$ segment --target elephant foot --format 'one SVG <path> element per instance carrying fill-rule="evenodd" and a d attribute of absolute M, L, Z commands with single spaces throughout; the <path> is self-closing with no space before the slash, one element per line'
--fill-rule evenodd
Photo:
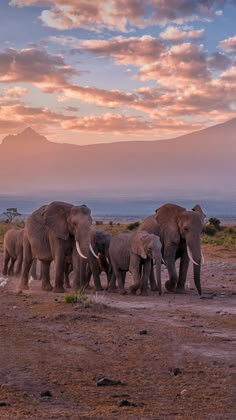
<path fill-rule="evenodd" d="M 138 288 L 134 286 L 130 286 L 129 290 L 131 294 L 135 295 L 138 289 L 136 289 Z"/>
<path fill-rule="evenodd" d="M 120 295 L 124 295 L 128 293 L 127 292 L 124 288 L 119 288 L 118 291 Z"/>
<path fill-rule="evenodd" d="M 105 290 L 101 287 L 103 286 L 98 286 L 100 287 L 95 287 L 95 291 L 102 291 Z"/>
<path fill-rule="evenodd" d="M 187 293 L 184 287 L 177 287 L 176 289 L 176 293 L 181 294 L 186 294 Z"/>
<path fill-rule="evenodd" d="M 148 296 L 148 292 L 145 288 L 144 290 L 141 290 L 140 293 L 141 296 Z"/>
<path fill-rule="evenodd" d="M 29 290 L 29 286 L 28 283 L 25 283 L 21 282 L 19 286 L 19 290 Z"/>
<path fill-rule="evenodd" d="M 71 288 L 70 283 L 66 283 L 64 284 L 65 288 Z"/>
<path fill-rule="evenodd" d="M 50 283 L 42 283 L 42 290 L 45 291 L 52 291 L 53 288 Z"/>
<path fill-rule="evenodd" d="M 54 293 L 64 293 L 65 291 L 64 287 L 62 286 L 60 287 L 54 287 L 53 290 Z"/>
<path fill-rule="evenodd" d="M 118 289 L 117 287 L 108 287 L 107 290 L 108 293 L 116 293 Z"/>
<path fill-rule="evenodd" d="M 174 283 L 169 280 L 165 282 L 165 287 L 167 290 L 167 291 L 171 292 L 175 292 L 176 287 Z"/>
<path fill-rule="evenodd" d="M 13 277 L 14 275 L 14 271 L 10 270 L 9 272 L 8 270 L 8 276 Z"/>
<path fill-rule="evenodd" d="M 156 286 L 154 286 L 149 289 L 152 291 L 158 291 L 158 287 Z"/>

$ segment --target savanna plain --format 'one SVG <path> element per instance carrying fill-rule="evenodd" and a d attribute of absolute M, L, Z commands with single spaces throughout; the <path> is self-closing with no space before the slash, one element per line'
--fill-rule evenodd
<path fill-rule="evenodd" d="M 0 419 L 181 419 L 235 419 L 236 407 L 236 227 L 232 226 L 210 235 L 202 234 L 202 245 L 205 261 L 201 273 L 201 279 L 204 296 L 201 300 L 194 289 L 192 267 L 188 273 L 186 294 L 173 294 L 166 291 L 161 296 L 150 290 L 148 296 L 120 295 L 104 291 L 96 292 L 91 288 L 79 296 L 76 302 L 72 302 L 62 294 L 41 291 L 40 281 L 32 281 L 29 290 L 18 294 L 18 279 L 10 278 L 6 284 L 0 288 Z M 0 272 L 2 268 L 2 237 L 10 226 L 2 224 L 0 228 Z M 103 229 L 109 229 L 114 234 L 127 226 L 104 226 Z M 162 270 L 163 289 L 168 276 L 164 264 Z M 105 288 L 106 280 L 103 272 L 101 278 Z M 128 275 L 127 287 L 132 280 Z"/>

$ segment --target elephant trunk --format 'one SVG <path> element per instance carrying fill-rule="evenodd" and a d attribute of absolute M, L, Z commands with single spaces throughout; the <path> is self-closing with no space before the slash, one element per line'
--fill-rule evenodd
<path fill-rule="evenodd" d="M 201 263 L 200 261 L 198 266 L 194 265 L 194 282 L 199 295 L 201 296 L 202 293 L 200 279 L 200 273 Z"/>
<path fill-rule="evenodd" d="M 161 277 L 161 267 L 162 259 L 161 250 L 158 249 L 155 253 L 154 257 L 156 264 L 156 277 L 157 285 L 159 294 L 160 296 L 162 292 Z"/>
<path fill-rule="evenodd" d="M 201 249 L 200 238 L 194 238 L 195 239 L 190 241 L 186 241 L 187 243 L 187 250 L 188 256 L 193 265 L 194 282 L 197 290 L 200 296 L 202 294 L 201 287 L 200 276 L 201 266 L 202 254 Z"/>

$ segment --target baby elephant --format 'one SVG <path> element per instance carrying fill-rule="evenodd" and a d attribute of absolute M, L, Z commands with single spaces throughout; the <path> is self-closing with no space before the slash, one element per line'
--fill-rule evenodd
<path fill-rule="evenodd" d="M 139 290 L 143 296 L 147 294 L 148 281 L 150 276 L 152 265 L 152 259 L 155 259 L 156 265 L 156 277 L 159 294 L 161 294 L 161 263 L 162 259 L 161 254 L 161 243 L 159 238 L 157 235 L 151 234 L 145 231 L 140 231 L 133 233 L 122 233 L 113 237 L 112 237 L 109 250 L 112 266 L 114 274 L 109 284 L 109 290 L 113 290 L 116 286 L 115 283 L 117 278 L 119 291 L 122 295 L 126 293 L 124 286 L 125 275 L 127 271 L 130 271 L 133 277 L 134 282 L 130 289 L 131 293 L 135 293 Z"/>
<path fill-rule="evenodd" d="M 7 231 L 4 237 L 3 247 L 4 259 L 3 275 L 8 275 L 12 276 L 15 274 L 17 277 L 20 273 L 22 264 L 23 254 L 23 239 L 24 229 L 16 229 L 12 228 Z M 17 262 L 16 268 L 14 272 L 14 267 L 16 260 Z M 9 264 L 10 261 L 10 266 Z"/>

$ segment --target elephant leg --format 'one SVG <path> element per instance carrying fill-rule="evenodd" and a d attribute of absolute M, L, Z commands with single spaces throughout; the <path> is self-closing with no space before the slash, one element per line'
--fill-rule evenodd
<path fill-rule="evenodd" d="M 126 290 L 125 290 L 123 282 L 122 273 L 120 270 L 115 267 L 113 267 L 113 273 L 112 278 L 109 284 L 109 291 L 114 291 L 116 288 L 116 279 L 118 283 L 118 292 L 121 294 L 126 294 Z"/>
<path fill-rule="evenodd" d="M 117 289 L 116 282 L 116 276 L 114 270 L 113 270 L 110 280 L 108 284 L 108 291 L 113 291 Z"/>
<path fill-rule="evenodd" d="M 122 271 L 121 274 L 122 279 L 123 287 L 125 286 L 126 272 L 127 271 Z"/>
<path fill-rule="evenodd" d="M 94 283 L 96 291 L 100 291 L 103 290 L 100 279 L 99 270 L 99 268 L 96 260 L 92 257 L 89 262 L 89 263 L 92 273 L 94 281 Z"/>
<path fill-rule="evenodd" d="M 33 280 L 37 280 L 37 260 L 35 259 L 33 259 L 29 275 L 30 275 L 30 278 L 31 276 Z"/>
<path fill-rule="evenodd" d="M 64 281 L 64 284 L 66 288 L 70 288 L 70 286 L 71 288 L 69 279 L 70 267 L 70 263 L 66 262 L 65 265 Z"/>
<path fill-rule="evenodd" d="M 22 267 L 23 256 L 22 252 L 18 257 L 16 264 L 15 275 L 17 278 L 20 275 Z"/>
<path fill-rule="evenodd" d="M 118 284 L 118 290 L 119 294 L 126 294 L 126 290 L 125 290 L 123 281 L 124 277 L 123 272 L 122 273 L 119 269 L 116 274 L 116 276 Z"/>
<path fill-rule="evenodd" d="M 11 257 L 10 261 L 10 265 L 8 269 L 8 273 L 6 273 L 10 276 L 14 276 L 14 267 L 16 259 L 15 259 Z"/>
<path fill-rule="evenodd" d="M 4 261 L 3 274 L 5 277 L 8 273 L 8 264 L 10 260 L 11 257 L 10 256 L 7 250 L 5 250 L 4 253 Z"/>
<path fill-rule="evenodd" d="M 53 291 L 56 293 L 61 293 L 65 292 L 65 290 L 63 286 L 64 279 L 65 265 L 65 258 L 64 251 L 60 249 L 55 258 L 55 285 Z"/>
<path fill-rule="evenodd" d="M 139 256 L 135 254 L 136 255 L 131 255 L 130 261 L 130 265 L 129 270 L 133 277 L 134 282 L 130 287 L 130 291 L 133 295 L 134 294 L 138 291 L 137 290 L 141 288 L 141 280 L 142 274 L 140 274 L 142 268 L 140 264 L 140 258 Z"/>
<path fill-rule="evenodd" d="M 148 281 L 150 277 L 151 267 L 151 260 L 148 258 L 145 262 L 143 266 L 143 270 L 141 280 L 141 288 L 140 286 L 141 291 L 141 295 L 145 295 L 145 297 L 148 293 L 147 294 L 148 285 Z"/>
<path fill-rule="evenodd" d="M 27 238 L 24 238 L 23 255 L 23 259 L 21 275 L 20 284 L 20 290 L 27 289 L 29 289 L 28 283 L 29 277 L 29 273 L 32 263 L 32 253 L 30 244 Z"/>
<path fill-rule="evenodd" d="M 157 284 L 155 278 L 154 272 L 154 268 L 152 267 L 154 267 L 153 260 L 151 260 L 151 267 L 149 279 L 150 287 L 151 291 L 157 291 L 158 289 Z"/>
<path fill-rule="evenodd" d="M 179 278 L 177 284 L 176 292 L 180 293 L 185 291 L 185 285 L 187 274 L 188 269 L 189 265 L 189 260 L 186 250 L 182 256 L 181 255 L 179 270 Z"/>
<path fill-rule="evenodd" d="M 166 268 L 167 266 L 169 276 L 169 280 L 166 281 L 165 285 L 166 289 L 170 292 L 174 292 L 176 288 L 176 286 L 178 279 L 175 264 L 175 257 L 177 248 L 176 247 L 172 247 L 168 249 L 167 249 L 164 254 L 164 259 L 166 263 Z"/>
<path fill-rule="evenodd" d="M 51 291 L 53 288 L 50 282 L 50 267 L 51 261 L 41 261 L 41 266 L 42 284 L 42 290 L 45 291 Z"/>

